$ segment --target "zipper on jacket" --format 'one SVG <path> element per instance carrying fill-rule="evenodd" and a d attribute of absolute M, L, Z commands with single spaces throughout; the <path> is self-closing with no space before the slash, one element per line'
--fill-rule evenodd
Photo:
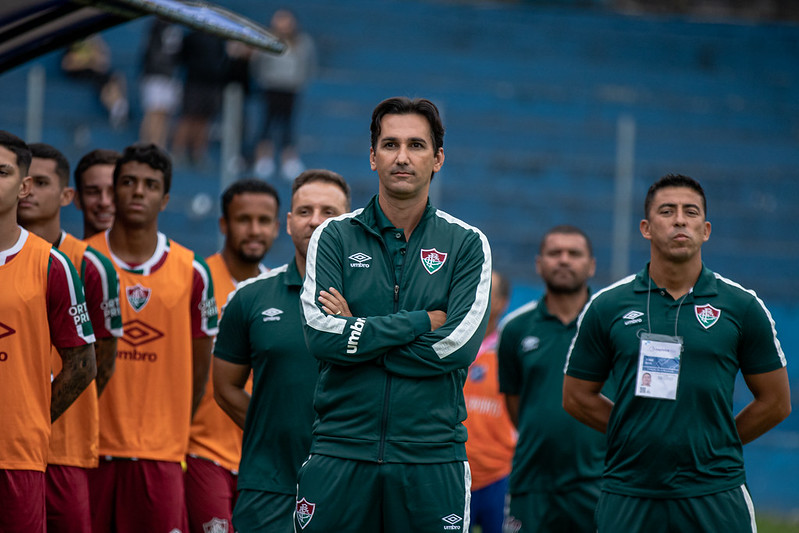
<path fill-rule="evenodd" d="M 385 386 L 383 410 L 381 420 L 380 440 L 377 463 L 382 465 L 383 461 L 386 437 L 386 429 L 388 418 L 388 411 L 391 385 L 392 381 L 392 376 L 387 373 Z"/>
<path fill-rule="evenodd" d="M 391 374 L 386 373 L 383 410 L 382 411 L 380 431 L 380 438 L 377 461 L 379 465 L 384 463 L 384 457 L 388 416 L 392 378 Z M 388 248 L 383 240 L 382 235 L 355 217 L 353 220 L 368 232 L 375 236 L 384 252 L 389 258 L 393 269 L 393 259 L 388 252 Z M 394 313 L 398 312 L 399 308 L 399 293 L 400 287 L 398 282 L 395 278 L 393 301 Z M 403 257 L 403 263 L 399 278 L 401 279 L 407 257 Z"/>

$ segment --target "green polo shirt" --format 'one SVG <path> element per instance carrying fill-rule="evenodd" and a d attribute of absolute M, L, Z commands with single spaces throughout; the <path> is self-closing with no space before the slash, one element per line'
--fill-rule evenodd
<path fill-rule="evenodd" d="M 296 494 L 297 472 L 309 453 L 314 419 L 313 398 L 318 372 L 318 361 L 308 352 L 303 335 L 298 296 L 303 282 L 293 260 L 289 265 L 284 265 L 240 284 L 224 309 L 214 350 L 215 356 L 235 364 L 250 364 L 253 370 L 253 391 L 245 422 L 238 488 L 288 494 Z"/>
<path fill-rule="evenodd" d="M 565 492 L 575 485 L 596 484 L 597 490 L 601 479 L 605 449 L 605 437 L 599 432 L 584 425 L 565 412 L 562 405 L 563 370 L 570 343 L 576 331 L 576 320 L 566 325 L 549 312 L 542 298 L 539 302 L 532 302 L 509 314 L 501 325 L 498 349 L 500 391 L 506 394 L 519 396 L 519 437 L 516 447 L 510 479 L 510 493 L 515 495 L 530 492 Z"/>
<path fill-rule="evenodd" d="M 383 211 L 378 202 L 375 202 L 374 212 L 376 225 L 380 232 L 381 236 L 392 259 L 392 263 L 395 279 L 398 280 L 402 278 L 402 272 L 405 262 L 405 257 L 407 250 L 407 242 L 402 228 L 396 228 L 386 216 Z"/>
<path fill-rule="evenodd" d="M 745 482 L 742 448 L 735 424 L 732 403 L 736 375 L 739 369 L 745 374 L 770 372 L 786 365 L 770 313 L 754 293 L 704 267 L 692 290 L 683 298 L 676 300 L 649 280 L 648 265 L 645 269 L 599 292 L 586 307 L 578 322 L 578 331 L 567 361 L 566 374 L 584 380 L 603 381 L 611 374 L 617 379 L 618 387 L 616 402 L 610 416 L 607 435 L 608 449 L 603 490 L 624 495 L 653 498 L 674 498 L 695 497 L 732 489 Z M 648 331 L 655 334 L 676 335 L 683 340 L 676 400 L 635 397 L 635 389 L 640 342 L 638 334 Z"/>

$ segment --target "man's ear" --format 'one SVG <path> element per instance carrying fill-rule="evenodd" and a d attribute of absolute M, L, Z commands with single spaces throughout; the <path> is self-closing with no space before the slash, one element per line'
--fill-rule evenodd
<path fill-rule="evenodd" d="M 32 189 L 32 185 L 33 181 L 31 176 L 25 176 L 20 183 L 20 187 L 18 195 L 18 199 L 26 198 L 30 193 Z"/>
<path fill-rule="evenodd" d="M 643 237 L 648 240 L 651 240 L 651 235 L 650 231 L 649 222 L 647 219 L 642 219 L 639 226 L 639 229 Z"/>
<path fill-rule="evenodd" d="M 60 204 L 61 208 L 66 206 L 73 202 L 74 198 L 76 197 L 75 193 L 75 189 L 71 187 L 64 187 L 61 192 Z"/>

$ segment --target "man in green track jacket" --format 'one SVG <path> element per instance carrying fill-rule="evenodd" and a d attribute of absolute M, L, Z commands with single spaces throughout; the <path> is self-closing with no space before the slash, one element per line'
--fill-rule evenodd
<path fill-rule="evenodd" d="M 443 126 L 435 105 L 426 99 L 389 98 L 378 105 L 372 114 L 370 164 L 379 177 L 379 193 L 365 208 L 327 221 L 315 231 L 308 248 L 306 275 L 301 296 L 305 336 L 311 353 L 320 360 L 320 374 L 315 396 L 316 419 L 311 454 L 299 474 L 295 523 L 303 533 L 338 531 L 382 531 L 386 533 L 416 531 L 468 531 L 470 474 L 464 447 L 466 413 L 462 390 L 469 366 L 476 356 L 487 325 L 492 264 L 489 245 L 482 232 L 433 207 L 428 200 L 430 181 L 444 163 Z"/>

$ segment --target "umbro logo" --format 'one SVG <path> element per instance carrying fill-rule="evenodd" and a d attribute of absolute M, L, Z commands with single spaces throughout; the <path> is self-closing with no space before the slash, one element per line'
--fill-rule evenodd
<path fill-rule="evenodd" d="M 273 321 L 279 321 L 283 312 L 282 310 L 275 308 L 270 308 L 263 311 L 262 312 L 264 322 Z"/>
<path fill-rule="evenodd" d="M 367 262 L 372 260 L 372 258 L 366 254 L 361 252 L 356 252 L 358 253 L 353 254 L 348 257 L 353 262 L 349 264 L 353 268 L 369 268 L 371 265 Z"/>
<path fill-rule="evenodd" d="M 121 340 L 132 346 L 136 347 L 153 342 L 163 337 L 164 333 L 152 326 L 137 319 L 135 319 L 123 324 L 124 335 Z"/>
<path fill-rule="evenodd" d="M 521 346 L 523 351 L 527 352 L 532 351 L 538 348 L 540 344 L 540 338 L 533 336 L 528 336 L 523 338 L 521 342 Z"/>
<path fill-rule="evenodd" d="M 16 332 L 14 329 L 7 325 L 2 323 L 0 323 L 0 338 L 1 338 L 12 335 Z"/>
<path fill-rule="evenodd" d="M 453 513 L 449 515 L 441 518 L 447 525 L 443 526 L 443 530 L 460 530 L 461 526 L 457 524 L 462 521 L 462 517 L 459 516 Z"/>
<path fill-rule="evenodd" d="M 625 325 L 630 325 L 640 323 L 643 321 L 642 316 L 644 316 L 644 313 L 636 310 L 631 310 L 622 317 Z"/>

